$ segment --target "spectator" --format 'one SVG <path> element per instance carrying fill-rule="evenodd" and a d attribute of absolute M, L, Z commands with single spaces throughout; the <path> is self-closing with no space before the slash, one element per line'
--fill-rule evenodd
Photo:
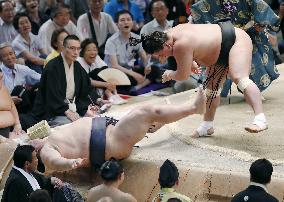
<path fill-rule="evenodd" d="M 102 95 L 102 98 L 106 97 L 112 104 L 123 104 L 127 102 L 127 101 L 123 99 L 117 94 L 116 85 L 108 82 L 106 82 L 99 77 L 98 74 L 101 70 L 108 68 L 106 64 L 100 57 L 98 54 L 98 49 L 95 41 L 91 39 L 86 39 L 81 43 L 81 47 L 80 56 L 78 59 L 78 61 L 89 75 L 89 76 L 91 80 L 91 85 L 95 88 L 99 88 L 97 89 L 104 92 L 100 93 L 97 93 Z"/>
<path fill-rule="evenodd" d="M 70 34 L 63 28 L 59 29 L 53 31 L 51 38 L 51 46 L 53 50 L 52 51 L 47 57 L 45 61 L 45 65 L 52 59 L 58 56 L 62 52 L 64 48 L 63 43 L 64 39 Z"/>
<path fill-rule="evenodd" d="M 122 90 L 132 95 L 137 95 L 137 90 L 142 88 L 153 82 L 156 82 L 156 79 L 160 76 L 159 69 L 150 67 L 149 61 L 146 54 L 141 45 L 133 46 L 129 46 L 129 37 L 137 37 L 137 35 L 131 32 L 131 28 L 133 25 L 132 14 L 128 11 L 124 10 L 117 13 L 117 22 L 119 31 L 113 35 L 107 40 L 105 52 L 105 59 L 109 67 L 116 68 L 126 73 L 129 78 L 131 82 L 131 86 L 118 87 L 118 90 Z M 139 64 L 140 59 L 142 60 L 143 64 Z"/>
<path fill-rule="evenodd" d="M 124 176 L 124 171 L 122 167 L 118 161 L 113 158 L 111 160 L 107 161 L 101 166 L 100 171 L 100 176 L 101 176 L 103 180 L 103 184 L 97 186 L 92 188 L 88 193 L 87 202 L 96 201 L 102 198 L 103 197 L 110 197 L 113 201 L 120 202 L 135 202 L 137 201 L 131 194 L 125 193 L 119 190 L 119 186 L 123 183 L 125 177 Z"/>
<path fill-rule="evenodd" d="M 76 27 L 72 21 L 70 19 L 70 7 L 67 5 L 62 3 L 58 3 L 52 10 L 51 15 L 51 19 L 44 23 L 41 27 L 39 31 L 39 37 L 47 54 L 51 53 L 52 49 L 50 44 L 53 31 L 60 28 L 64 28 L 69 34 L 73 34 L 78 36 L 80 38 L 79 32 L 78 32 Z"/>
<path fill-rule="evenodd" d="M 80 16 L 87 12 L 89 8 L 88 5 L 87 1 L 89 0 L 66 0 L 65 0 L 65 4 L 69 5 L 72 13 L 72 15 L 77 21 L 79 17 Z M 66 2 L 68 1 L 68 3 Z"/>
<path fill-rule="evenodd" d="M 24 59 L 27 66 L 39 73 L 42 73 L 42 69 L 45 60 L 40 57 L 46 57 L 46 53 L 43 48 L 42 44 L 39 39 L 36 35 L 32 34 L 31 29 L 31 23 L 29 18 L 27 14 L 25 13 L 17 13 L 15 17 L 14 18 L 13 23 L 14 27 L 19 33 L 12 43 L 12 46 L 15 51 L 16 56 Z"/>
<path fill-rule="evenodd" d="M 241 192 L 237 194 L 233 197 L 232 202 L 241 202 L 245 201 L 254 202 L 278 202 L 278 200 L 274 197 L 268 193 L 266 185 L 267 186 L 271 181 L 271 176 L 273 171 L 273 167 L 271 163 L 266 159 L 258 159 L 252 163 L 250 169 L 249 168 L 250 174 L 250 184 L 248 188 Z"/>
<path fill-rule="evenodd" d="M 42 24 L 44 24 L 49 18 L 50 17 L 40 11 L 39 10 L 39 1 L 37 0 L 21 0 L 21 2 L 27 13 L 31 22 L 31 26 L 32 26 L 31 30 L 34 35 L 38 35 L 38 32 Z"/>
<path fill-rule="evenodd" d="M 14 28 L 13 25 L 13 19 L 15 15 L 15 9 L 13 5 L 10 0 L 4 0 L 0 1 L 0 34 L 0 44 L 4 43 L 5 42 L 12 42 L 18 33 L 17 32 Z"/>
<path fill-rule="evenodd" d="M 165 0 L 167 6 L 169 10 L 169 13 L 167 17 L 168 20 L 178 20 L 180 18 L 187 18 L 186 7 L 183 1 L 184 0 L 174 0 L 176 1 L 169 0 Z"/>
<path fill-rule="evenodd" d="M 11 131 L 12 131 L 17 135 L 22 133 L 21 126 L 19 119 L 18 113 L 14 103 L 9 94 L 7 90 L 3 84 L 3 73 L 0 67 L 0 95 L 1 99 L 0 104 L 0 135 L 5 136 L 3 137 L 9 138 L 10 132 Z"/>
<path fill-rule="evenodd" d="M 50 195 L 51 194 L 47 193 L 49 192 L 43 189 L 39 189 L 35 191 L 30 194 L 30 197 L 29 202 L 52 202 Z"/>
<path fill-rule="evenodd" d="M 90 81 L 87 74 L 80 64 L 76 60 L 79 54 L 80 46 L 80 42 L 78 37 L 74 35 L 69 35 L 63 41 L 64 48 L 61 54 L 57 57 L 48 62 L 44 69 L 40 83 L 39 89 L 31 116 L 23 116 L 21 120 L 24 129 L 28 128 L 37 122 L 43 120 L 48 120 L 50 125 L 53 126 L 61 125 L 72 122 L 80 118 L 80 116 L 84 116 L 87 110 L 89 103 L 88 95 L 90 88 Z"/>
<path fill-rule="evenodd" d="M 177 198 L 181 200 L 183 202 L 191 202 L 191 199 L 188 197 L 184 195 L 180 194 L 176 192 L 175 191 L 173 187 L 176 185 L 178 185 L 179 181 L 178 179 L 179 177 L 179 173 L 177 168 L 175 164 L 169 160 L 167 159 L 160 168 L 159 178 L 158 180 L 161 187 L 161 190 L 158 194 L 152 201 L 153 202 L 158 202 L 158 201 L 162 202 L 166 202 L 170 199 L 173 198 Z"/>
<path fill-rule="evenodd" d="M 63 184 L 61 180 L 55 177 L 47 178 L 43 175 L 36 172 L 38 161 L 36 154 L 35 148 L 30 145 L 25 145 L 21 146 L 18 146 L 15 151 L 13 156 L 14 164 L 5 185 L 3 194 L 2 201 L 9 202 L 29 202 L 29 197 L 33 191 L 41 188 L 47 190 L 51 195 L 54 189 L 54 186 L 61 187 Z"/>
<path fill-rule="evenodd" d="M 111 0 L 105 5 L 104 9 L 104 13 L 105 12 L 112 16 L 112 17 L 114 21 L 118 12 L 123 10 L 127 10 L 132 14 L 133 22 L 132 30 L 135 32 L 139 32 L 139 30 L 143 27 L 144 23 L 144 17 L 142 12 L 138 6 L 133 2 L 132 2 L 129 0 Z"/>
<path fill-rule="evenodd" d="M 15 103 L 19 113 L 25 113 L 31 109 L 33 104 L 35 93 L 33 89 L 40 80 L 41 75 L 28 67 L 20 64 L 16 64 L 16 56 L 14 51 L 11 45 L 7 43 L 0 44 L 0 59 L 3 63 L 0 67 L 2 69 L 4 76 L 4 84 L 8 90 L 11 95 L 14 102 Z"/>
<path fill-rule="evenodd" d="M 113 34 L 118 31 L 117 27 L 109 14 L 102 12 L 103 6 L 103 0 L 88 0 L 88 4 L 90 9 L 90 11 L 86 13 L 79 17 L 77 25 L 79 31 L 83 39 L 90 38 L 94 39 L 98 43 L 99 49 L 99 54 L 102 59 L 104 59 L 104 53 L 105 45 L 107 38 Z"/>

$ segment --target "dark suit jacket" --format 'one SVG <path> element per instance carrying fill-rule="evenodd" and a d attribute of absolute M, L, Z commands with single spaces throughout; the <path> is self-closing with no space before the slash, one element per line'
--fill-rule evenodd
<path fill-rule="evenodd" d="M 25 177 L 17 170 L 13 168 L 12 169 L 6 182 L 1 202 L 27 202 L 29 201 L 29 197 L 33 190 L 31 186 Z M 38 173 L 33 173 L 34 178 L 35 177 L 39 184 L 41 188 L 47 190 L 51 195 L 53 191 L 54 189 L 52 184 L 51 186 L 51 182 L 50 178 L 46 178 L 46 177 Z"/>
<path fill-rule="evenodd" d="M 248 188 L 243 191 L 239 193 L 234 196 L 231 202 L 278 202 L 278 200 L 274 197 L 268 193 L 262 188 L 258 186 L 250 185 Z M 245 198 L 247 199 L 249 200 L 245 200 Z"/>
<path fill-rule="evenodd" d="M 67 86 L 66 77 L 62 56 L 60 55 L 48 62 L 44 69 L 41 77 L 39 90 L 36 98 L 33 110 L 33 114 L 40 120 L 46 119 L 47 120 L 53 117 L 58 116 L 65 116 L 64 112 L 69 109 L 68 104 L 64 102 L 66 95 L 66 90 Z M 77 111 L 79 115 L 84 116 L 90 103 L 88 96 L 91 89 L 90 80 L 88 75 L 79 62 L 75 61 L 74 64 L 74 75 L 76 103 Z"/>

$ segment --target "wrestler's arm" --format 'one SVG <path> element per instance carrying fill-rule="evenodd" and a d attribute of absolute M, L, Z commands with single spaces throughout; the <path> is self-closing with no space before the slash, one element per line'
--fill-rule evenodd
<path fill-rule="evenodd" d="M 184 80 L 188 79 L 188 78 L 191 73 L 191 69 L 193 62 L 193 52 L 191 48 L 191 47 L 186 46 L 188 43 L 184 41 L 177 41 L 174 46 L 174 54 L 173 54 L 176 60 L 177 64 L 177 69 L 174 74 L 174 80 Z"/>
<path fill-rule="evenodd" d="M 60 153 L 54 148 L 47 143 L 41 150 L 40 152 L 40 156 L 44 164 L 47 168 L 48 171 L 54 171 L 52 170 L 60 171 L 64 171 L 73 169 L 77 167 L 76 165 L 76 161 L 80 160 L 78 159 L 69 159 L 62 157 Z"/>

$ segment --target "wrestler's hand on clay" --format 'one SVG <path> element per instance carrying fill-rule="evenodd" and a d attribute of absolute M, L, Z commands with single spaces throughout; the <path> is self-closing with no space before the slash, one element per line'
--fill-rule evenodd
<path fill-rule="evenodd" d="M 193 61 L 191 69 L 191 72 L 195 74 L 201 74 L 202 70 L 200 66 L 194 61 Z"/>
<path fill-rule="evenodd" d="M 51 177 L 51 184 L 55 186 L 53 187 L 60 188 L 61 188 L 64 184 L 61 180 L 55 177 Z"/>
<path fill-rule="evenodd" d="M 173 80 L 175 79 L 175 75 L 176 71 L 168 70 L 166 70 L 162 76 L 162 82 L 164 83 L 168 81 Z"/>

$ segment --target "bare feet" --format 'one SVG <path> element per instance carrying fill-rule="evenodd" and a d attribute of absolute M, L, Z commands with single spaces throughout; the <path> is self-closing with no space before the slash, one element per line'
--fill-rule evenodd
<path fill-rule="evenodd" d="M 257 133 L 265 130 L 269 128 L 268 127 L 266 124 L 261 127 L 255 124 L 251 124 L 250 126 L 245 127 L 245 130 L 251 133 Z"/>
<path fill-rule="evenodd" d="M 214 132 L 214 128 L 212 128 L 214 127 L 210 128 L 204 133 L 198 132 L 198 130 L 195 130 L 191 136 L 192 138 L 207 137 L 211 137 Z"/>
<path fill-rule="evenodd" d="M 204 90 L 203 91 L 202 87 L 199 87 L 198 90 L 196 98 L 193 104 L 196 108 L 196 114 L 204 114 L 206 109 L 206 98 Z"/>

